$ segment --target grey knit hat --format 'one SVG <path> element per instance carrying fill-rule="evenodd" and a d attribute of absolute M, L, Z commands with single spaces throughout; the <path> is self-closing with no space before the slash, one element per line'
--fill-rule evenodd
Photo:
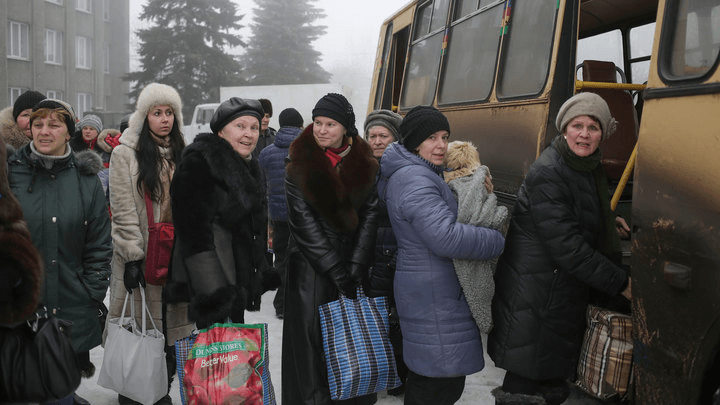
<path fill-rule="evenodd" d="M 577 94 L 569 99 L 561 106 L 556 119 L 556 126 L 560 133 L 563 133 L 567 124 L 576 117 L 583 115 L 591 116 L 596 119 L 600 123 L 602 131 L 602 141 L 611 136 L 616 131 L 617 122 L 612 116 L 608 106 L 604 99 L 595 93 L 585 92 Z"/>
<path fill-rule="evenodd" d="M 87 114 L 78 122 L 77 127 L 81 129 L 87 126 L 93 127 L 99 134 L 103 129 L 103 125 L 101 120 L 98 116 L 91 114 Z"/>
<path fill-rule="evenodd" d="M 395 141 L 400 140 L 399 129 L 400 125 L 403 119 L 402 116 L 392 111 L 383 109 L 379 110 L 375 110 L 368 114 L 364 126 L 364 131 L 365 137 L 367 140 L 368 133 L 371 128 L 375 126 L 381 126 L 389 130 L 393 136 Z"/>

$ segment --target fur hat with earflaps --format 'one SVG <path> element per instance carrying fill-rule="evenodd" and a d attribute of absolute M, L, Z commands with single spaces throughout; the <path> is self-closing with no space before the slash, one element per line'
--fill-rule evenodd
<path fill-rule="evenodd" d="M 168 85 L 157 83 L 150 83 L 143 89 L 138 97 L 136 104 L 136 110 L 132 115 L 129 122 L 129 128 L 131 131 L 139 134 L 150 109 L 158 105 L 167 105 L 172 108 L 175 118 L 175 124 L 181 129 L 183 124 L 182 107 L 182 101 L 180 96 L 176 89 Z"/>

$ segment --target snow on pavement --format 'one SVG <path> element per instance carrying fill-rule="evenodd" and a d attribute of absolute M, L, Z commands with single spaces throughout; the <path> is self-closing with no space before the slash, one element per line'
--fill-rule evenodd
<path fill-rule="evenodd" d="M 275 293 L 274 291 L 268 291 L 262 298 L 261 310 L 257 312 L 246 312 L 246 323 L 267 323 L 268 325 L 271 377 L 279 404 L 281 404 L 281 355 L 282 333 L 282 320 L 276 318 L 272 303 Z M 495 404 L 491 393 L 492 389 L 500 385 L 504 376 L 505 371 L 494 367 L 492 361 L 486 356 L 486 368 L 480 372 L 467 377 L 465 390 L 457 405 Z M 94 376 L 89 379 L 83 379 L 77 393 L 94 405 L 114 405 L 118 403 L 116 393 L 110 390 L 97 385 L 97 377 L 102 364 L 103 350 L 100 346 L 90 351 L 91 360 L 97 369 Z M 388 396 L 384 391 L 378 395 L 377 405 L 402 405 L 402 397 Z M 174 379 L 170 393 L 173 403 L 177 405 L 181 404 L 178 382 Z"/>

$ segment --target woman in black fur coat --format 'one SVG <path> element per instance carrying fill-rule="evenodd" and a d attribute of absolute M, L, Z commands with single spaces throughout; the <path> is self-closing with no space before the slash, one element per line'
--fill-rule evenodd
<path fill-rule="evenodd" d="M 260 307 L 260 297 L 266 291 L 279 286 L 279 277 L 265 260 L 267 233 L 267 205 L 264 183 L 258 163 L 251 154 L 257 143 L 263 110 L 258 100 L 231 98 L 219 106 L 209 124 L 213 132 L 200 135 L 185 149 L 182 160 L 175 173 L 171 188 L 172 205 L 175 230 L 175 244 L 171 271 L 165 294 L 169 302 L 190 301 L 188 310 L 189 318 L 196 322 L 197 328 L 205 328 L 217 322 L 224 322 L 229 318 L 232 322 L 244 323 L 244 310 L 257 311 Z"/>
<path fill-rule="evenodd" d="M 285 180 L 288 209 L 288 220 L 291 233 L 288 250 L 282 356 L 282 404 L 320 405 L 331 404 L 326 367 L 324 360 L 318 306 L 338 299 L 340 293 L 353 298 L 356 287 L 362 282 L 366 283 L 375 245 L 378 212 L 375 180 L 378 164 L 369 145 L 358 134 L 352 107 L 342 95 L 331 93 L 319 100 L 312 112 L 313 121 L 290 146 Z M 354 399 L 341 403 L 372 404 L 376 399 L 375 394 Z"/>

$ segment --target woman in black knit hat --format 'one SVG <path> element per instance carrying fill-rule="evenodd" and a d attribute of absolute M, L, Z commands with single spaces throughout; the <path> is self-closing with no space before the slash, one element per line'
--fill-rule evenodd
<path fill-rule="evenodd" d="M 405 387 L 404 405 L 451 405 L 460 398 L 464 389 L 466 376 L 482 370 L 484 366 L 482 339 L 454 270 L 453 258 L 490 260 L 502 253 L 504 238 L 499 231 L 457 222 L 458 205 L 454 195 L 442 176 L 450 131 L 449 123 L 441 112 L 431 106 L 419 106 L 410 110 L 400 125 L 400 141 L 387 147 L 381 159 L 381 173 L 378 183 L 379 196 L 385 204 L 398 247 L 394 280 L 394 296 L 403 336 L 403 358 L 409 370 Z"/>
<path fill-rule="evenodd" d="M 288 252 L 282 356 L 282 403 L 286 405 L 303 404 L 314 405 L 331 403 L 323 351 L 318 306 L 338 299 L 339 294 L 354 297 L 356 287 L 366 280 L 374 246 L 377 222 L 377 199 L 375 180 L 378 165 L 367 142 L 358 136 L 353 108 L 341 94 L 330 93 L 319 100 L 312 112 L 313 123 L 306 128 L 290 146 L 285 180 L 288 211 L 288 220 L 291 233 Z M 338 403 L 371 404 L 377 400 L 375 394 Z"/>

